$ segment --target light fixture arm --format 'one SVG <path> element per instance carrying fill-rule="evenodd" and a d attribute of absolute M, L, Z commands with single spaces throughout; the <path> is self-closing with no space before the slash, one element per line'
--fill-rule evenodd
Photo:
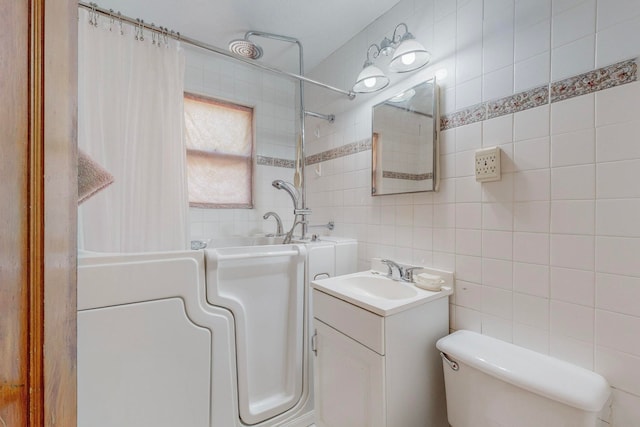
<path fill-rule="evenodd" d="M 410 32 L 409 33 L 408 26 L 404 23 L 399 23 L 395 28 L 392 37 L 392 41 L 393 45 L 396 45 L 402 41 L 409 37 L 413 39 L 413 37 Z M 398 35 L 396 37 L 396 33 L 401 26 L 403 26 L 405 31 L 403 35 L 402 36 Z"/>
<path fill-rule="evenodd" d="M 373 64 L 373 61 L 379 57 L 381 50 L 379 46 L 375 43 L 370 45 L 367 51 L 367 59 L 364 65 L 364 67 L 366 67 Z M 370 56 L 373 47 L 374 49 L 375 47 L 375 51 L 372 56 L 374 60 L 372 60 Z"/>

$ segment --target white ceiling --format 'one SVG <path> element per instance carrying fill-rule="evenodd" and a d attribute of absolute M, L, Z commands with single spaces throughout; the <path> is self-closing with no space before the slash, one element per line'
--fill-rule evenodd
<path fill-rule="evenodd" d="M 163 26 L 192 38 L 226 49 L 230 40 L 243 37 L 246 31 L 251 30 L 280 34 L 300 39 L 304 48 L 304 63 L 306 71 L 310 70 L 378 17 L 395 5 L 400 0 L 94 0 L 101 7 L 121 12 L 125 16 L 142 19 L 147 23 Z M 261 60 L 270 65 L 293 72 L 298 72 L 297 47 L 286 43 L 256 38 L 252 39 L 262 46 L 265 53 Z"/>

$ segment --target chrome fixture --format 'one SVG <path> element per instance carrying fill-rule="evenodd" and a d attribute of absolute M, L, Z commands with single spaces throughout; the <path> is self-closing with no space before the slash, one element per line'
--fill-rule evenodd
<path fill-rule="evenodd" d="M 190 248 L 193 250 L 198 250 L 205 249 L 207 246 L 207 242 L 203 240 L 191 240 L 190 244 Z"/>
<path fill-rule="evenodd" d="M 335 228 L 335 224 L 334 221 L 329 221 L 329 222 L 325 224 L 313 225 L 308 225 L 308 228 L 327 228 L 328 230 L 332 230 Z"/>
<path fill-rule="evenodd" d="M 404 267 L 400 265 L 394 261 L 387 259 L 382 259 L 381 262 L 387 265 L 388 269 L 387 277 L 391 278 L 393 280 L 405 282 L 413 282 L 414 270 L 422 269 L 422 267 Z"/>
<path fill-rule="evenodd" d="M 299 209 L 299 205 L 300 195 L 298 191 L 293 184 L 282 180 L 275 180 L 272 182 L 272 186 L 278 189 L 285 190 L 289 194 L 292 199 L 294 206 L 294 210 Z"/>
<path fill-rule="evenodd" d="M 294 223 L 291 229 L 287 233 L 284 238 L 283 243 L 283 244 L 287 244 L 291 243 L 293 235 L 294 230 L 297 225 L 303 225 L 303 221 L 299 220 L 300 221 L 294 221 Z"/>
<path fill-rule="evenodd" d="M 232 40 L 229 44 L 229 49 L 231 52 L 243 57 L 251 59 L 256 59 L 260 58 L 263 54 L 263 49 L 258 45 L 245 38 L 246 39 L 240 39 Z"/>
<path fill-rule="evenodd" d="M 307 116 L 314 117 L 326 120 L 330 123 L 333 124 L 335 120 L 335 115 L 333 114 L 327 114 L 329 115 L 314 112 L 310 111 L 305 111 L 305 115 Z"/>
<path fill-rule="evenodd" d="M 272 211 L 269 211 L 263 215 L 263 219 L 266 220 L 270 217 L 274 217 L 275 219 L 277 224 L 277 228 L 276 232 L 275 237 L 279 237 L 283 235 L 283 227 L 281 219 L 278 214 Z"/>
<path fill-rule="evenodd" d="M 374 62 L 381 54 L 386 56 L 393 55 L 389 64 L 389 70 L 393 72 L 401 73 L 414 71 L 424 66 L 429 62 L 431 55 L 415 38 L 409 31 L 406 23 L 400 23 L 395 28 L 390 40 L 387 36 L 378 44 L 371 44 L 367 51 L 367 59 L 363 65 L 363 69 L 358 76 L 352 90 L 358 93 L 368 93 L 378 91 L 388 86 L 390 81 L 381 69 L 375 66 Z M 404 34 L 397 34 L 399 27 L 404 27 Z"/>

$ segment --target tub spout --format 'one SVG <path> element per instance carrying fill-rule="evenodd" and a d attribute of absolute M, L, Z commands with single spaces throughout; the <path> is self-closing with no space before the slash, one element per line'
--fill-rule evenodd
<path fill-rule="evenodd" d="M 279 237 L 283 235 L 283 227 L 281 219 L 278 214 L 272 211 L 269 211 L 263 215 L 263 219 L 267 220 L 270 217 L 274 217 L 276 221 L 277 224 L 276 237 Z"/>

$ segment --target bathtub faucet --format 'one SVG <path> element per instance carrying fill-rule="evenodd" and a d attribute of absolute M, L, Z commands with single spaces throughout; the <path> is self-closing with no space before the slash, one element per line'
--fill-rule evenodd
<path fill-rule="evenodd" d="M 263 219 L 267 220 L 270 216 L 275 218 L 277 224 L 277 228 L 275 236 L 279 237 L 283 235 L 283 227 L 281 219 L 278 214 L 272 211 L 269 211 L 263 215 Z"/>
<path fill-rule="evenodd" d="M 299 221 L 294 221 L 294 223 L 292 227 L 286 235 L 282 243 L 287 244 L 291 243 L 291 242 L 293 235 L 294 230 L 297 225 L 302 225 L 303 227 L 305 223 L 304 220 L 297 220 Z"/>

